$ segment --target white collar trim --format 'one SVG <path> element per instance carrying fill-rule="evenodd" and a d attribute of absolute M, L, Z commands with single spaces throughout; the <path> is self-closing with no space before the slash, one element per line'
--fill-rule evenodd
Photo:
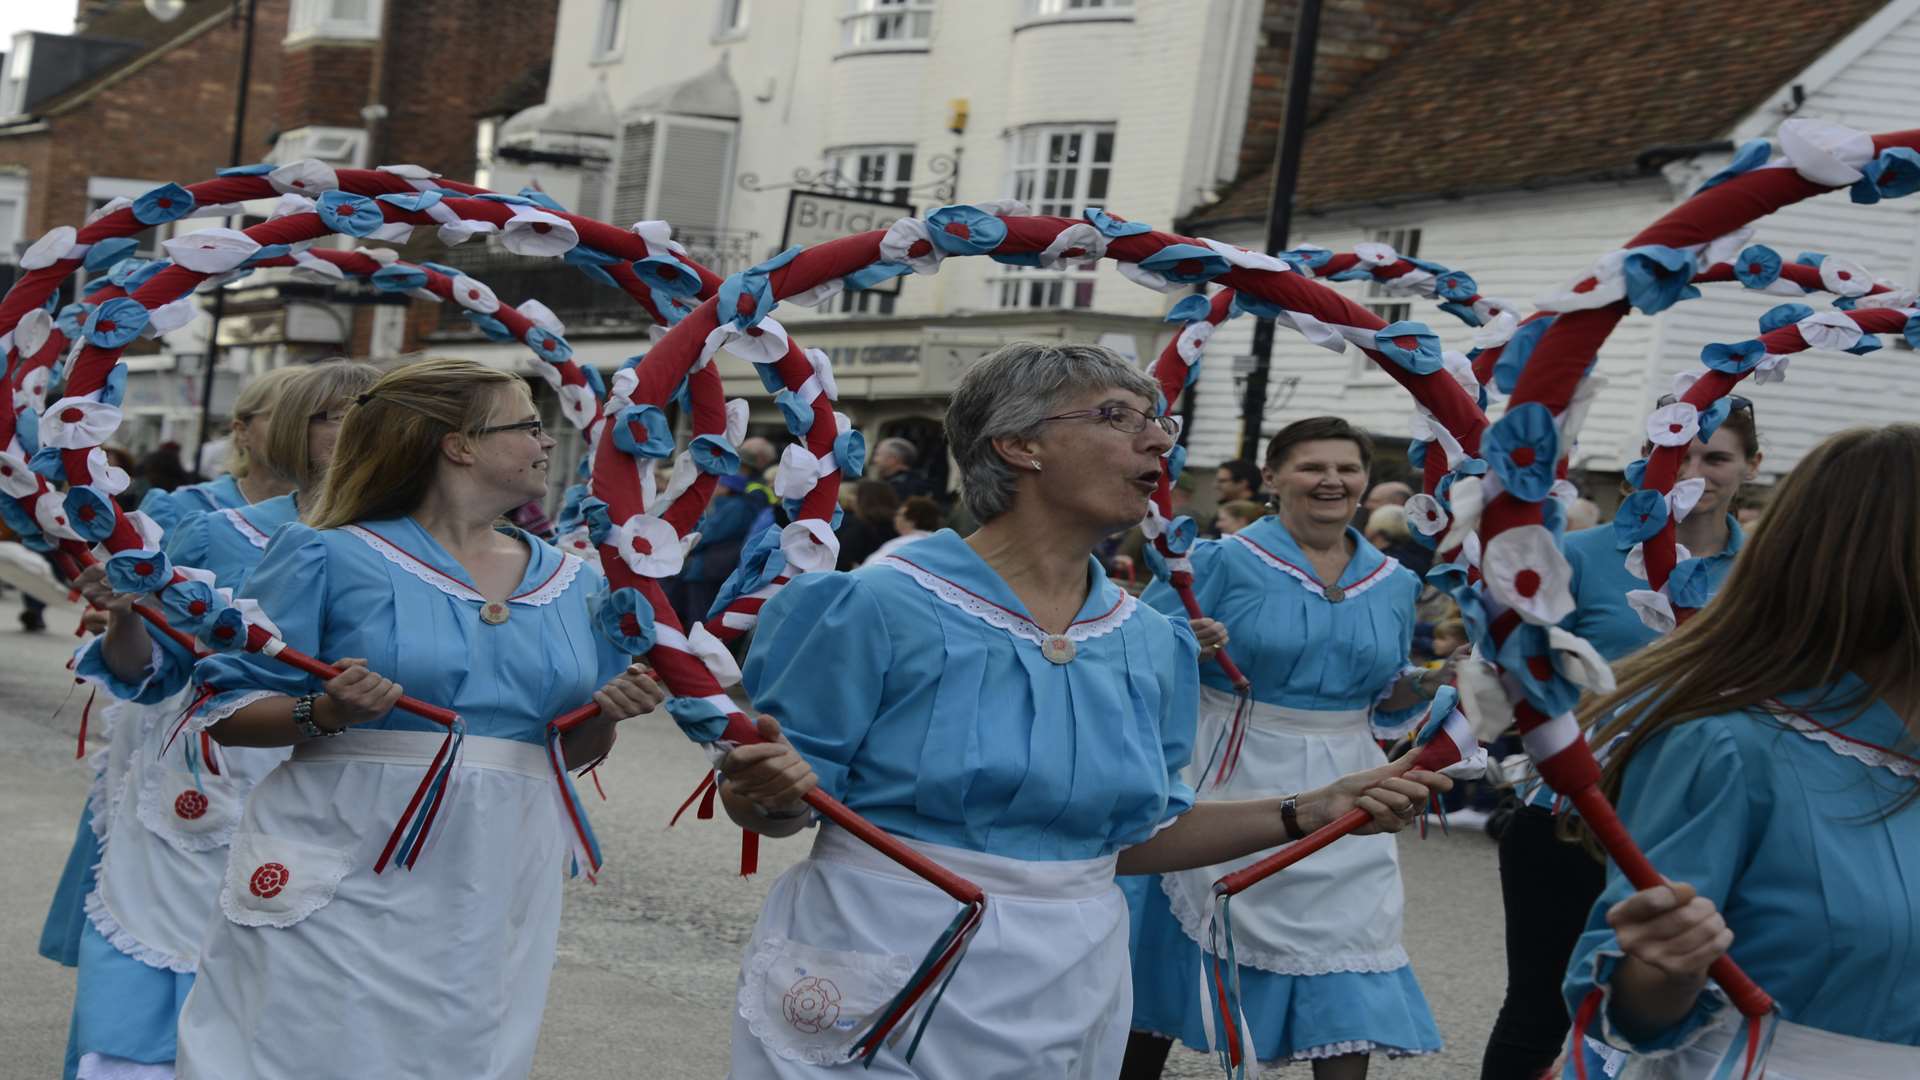
<path fill-rule="evenodd" d="M 989 625 L 1036 645 L 1042 645 L 1051 636 L 1029 618 L 977 594 L 963 586 L 896 555 L 888 555 L 874 563 L 903 573 L 937 598 Z M 1116 589 L 1120 599 L 1103 614 L 1071 624 L 1064 633 L 1065 637 L 1077 643 L 1111 633 L 1127 621 L 1137 609 L 1138 600 L 1123 589 Z"/>
<path fill-rule="evenodd" d="M 357 525 L 346 525 L 342 530 L 360 539 L 389 562 L 449 596 L 477 603 L 486 603 L 486 598 L 470 586 L 444 573 L 378 534 Z M 506 602 L 530 606 L 545 606 L 567 590 L 584 560 L 562 551 L 560 564 L 545 580 L 527 591 L 510 596 Z"/>

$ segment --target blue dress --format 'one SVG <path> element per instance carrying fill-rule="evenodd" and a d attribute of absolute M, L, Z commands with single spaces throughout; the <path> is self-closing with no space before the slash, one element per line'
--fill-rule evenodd
<path fill-rule="evenodd" d="M 42 930 L 38 950 L 42 956 L 67 966 L 78 965 L 81 930 L 86 921 L 83 902 L 94 887 L 94 869 L 101 855 L 94 817 L 98 797 L 90 797 L 82 812 L 76 834 Z M 169 491 L 151 488 L 143 498 L 139 508 L 171 534 L 182 520 L 210 510 L 246 506 L 246 501 L 233 477 L 225 475 L 214 480 Z M 137 691 L 122 693 L 101 664 L 77 673 L 101 679 L 121 700 L 136 700 Z M 149 704 L 162 700 L 173 691 L 168 691 L 141 702 Z M 177 680 L 181 674 L 177 669 L 172 677 Z"/>
<path fill-rule="evenodd" d="M 82 1056 L 91 1053 L 148 1065 L 174 1061 L 178 1011 L 194 981 L 192 965 L 179 944 L 205 916 L 213 895 L 183 895 L 177 886 L 218 874 L 205 866 L 170 866 L 179 876 L 118 882 L 93 902 L 95 917 L 86 919 L 85 897 L 103 886 L 93 872 L 99 856 L 88 868 L 75 944 L 79 970 L 64 1075 L 75 1077 Z M 164 547 L 173 564 L 211 571 L 219 588 L 239 588 L 260 559 L 271 532 L 298 518 L 296 497 L 289 494 L 250 505 L 197 512 L 177 521 Z M 193 658 L 167 637 L 155 633 L 153 661 L 139 682 L 128 684 L 116 678 L 101 659 L 98 639 L 85 648 L 75 670 L 101 681 L 118 699 L 146 706 L 172 702 L 192 677 Z M 170 855 L 160 839 L 137 831 L 147 829 L 132 803 L 146 797 L 140 773 L 164 767 L 156 749 L 140 738 L 132 751 L 135 782 L 107 831 L 107 839 L 144 846 L 160 859 L 223 863 L 220 847 Z M 281 751 L 247 749 L 227 752 L 225 778 L 200 778 L 203 791 L 226 786 L 236 801 L 244 801 L 247 784 L 286 756 Z M 164 725 L 178 702 L 147 714 L 147 719 Z M 128 904 L 147 909 L 130 913 Z"/>
<path fill-rule="evenodd" d="M 373 872 L 395 823 L 402 819 L 448 729 L 398 710 L 332 738 L 305 740 L 252 791 L 235 834 L 218 910 L 205 931 L 198 978 L 179 1016 L 180 1075 L 275 1078 L 385 1075 L 486 1080 L 523 1076 L 530 1069 L 554 955 L 568 852 L 567 807 L 578 808 L 570 786 L 558 782 L 547 746 L 550 720 L 582 704 L 630 663 L 595 628 L 589 600 L 604 581 L 590 566 L 520 531 L 511 531 L 530 551 L 525 571 L 497 625 L 479 617 L 485 600 L 462 565 L 411 517 L 319 530 L 296 523 L 281 526 L 241 592 L 256 598 L 289 646 L 319 658 L 360 657 L 411 695 L 460 714 L 466 735 L 424 851 L 413 866 Z M 258 699 L 319 692 L 318 680 L 268 657 L 246 652 L 213 656 L 196 666 L 195 682 L 222 689 L 193 720 L 203 728 Z M 330 999 L 328 1024 L 304 1019 L 316 996 L 350 982 L 353 994 Z"/>
<path fill-rule="evenodd" d="M 745 685 L 816 771 L 822 788 L 885 830 L 988 890 L 985 922 L 937 1008 L 910 1067 L 895 1046 L 883 1050 L 870 1071 L 877 1076 L 980 1080 L 1032 1076 L 1111 1080 L 1124 1058 L 1129 1000 L 1126 905 L 1113 881 L 1119 850 L 1144 841 L 1191 806 L 1192 792 L 1180 775 L 1192 750 L 1197 647 L 1183 620 L 1169 621 L 1110 582 L 1090 558 L 1088 597 L 1073 623 L 1051 647 L 1008 584 L 953 531 L 941 531 L 853 572 L 801 575 L 765 605 L 743 673 Z M 822 826 L 811 855 L 784 874 L 770 891 L 743 962 L 732 1040 L 732 1078 L 828 1077 L 852 1033 L 909 975 L 914 961 L 956 910 L 952 900 L 853 842 L 837 827 Z M 797 973 L 838 987 L 837 1027 L 798 1027 L 787 989 Z"/>
<path fill-rule="evenodd" d="M 183 520 L 197 514 L 222 509 L 243 507 L 249 504 L 232 474 L 224 474 L 215 479 L 192 485 L 183 486 L 169 491 L 156 488 L 148 490 L 138 507 L 169 533 Z"/>
<path fill-rule="evenodd" d="M 1650 740 L 1628 765 L 1618 806 L 1622 819 L 1664 876 L 1690 884 L 1719 906 L 1735 936 L 1730 955 L 1776 1001 L 1787 1020 L 1842 1035 L 1907 1046 L 1920 1045 L 1920 890 L 1920 803 L 1892 810 L 1914 784 L 1913 738 L 1896 712 L 1879 700 L 1848 724 L 1865 684 L 1849 676 L 1824 690 L 1781 695 L 1780 700 L 1797 713 L 1776 718 L 1758 710 L 1725 713 L 1681 724 Z M 1570 1011 L 1577 1009 L 1591 990 L 1607 986 L 1623 954 L 1605 918 L 1608 908 L 1635 891 L 1616 869 L 1609 869 L 1607 889 L 1593 908 L 1563 988 Z M 1604 1006 L 1592 1032 L 1625 1051 L 1658 1052 L 1686 1044 L 1732 1010 L 1711 983 L 1682 1023 L 1635 1044 L 1616 1030 Z M 1845 738 L 1817 731 L 1816 725 L 1838 728 Z M 1874 747 L 1895 749 L 1906 757 L 1875 752 Z"/>
<path fill-rule="evenodd" d="M 1231 686 L 1216 664 L 1202 665 L 1203 696 L 1195 761 L 1187 776 L 1205 799 L 1267 798 L 1309 788 L 1385 761 L 1374 737 L 1390 737 L 1419 719 L 1425 705 L 1391 714 L 1375 707 L 1406 669 L 1419 584 L 1413 575 L 1349 529 L 1353 555 L 1337 582 L 1339 601 L 1314 578 L 1310 562 L 1277 518 L 1269 515 L 1228 538 L 1198 543 L 1191 557 L 1200 609 L 1229 628 L 1229 651 L 1253 684 L 1252 717 L 1237 769 L 1223 785 L 1209 765 L 1232 720 Z M 1442 1041 L 1399 939 L 1404 901 L 1392 836 L 1348 837 L 1242 894 L 1233 907 L 1243 1006 L 1260 1061 L 1297 1060 L 1378 1051 L 1399 1055 L 1437 1052 Z M 1134 921 L 1135 1028 L 1180 1039 L 1193 1048 L 1206 1049 L 1212 1014 L 1199 995 L 1211 881 L 1270 852 L 1224 864 L 1175 874 L 1124 879 Z M 1185 614 L 1172 587 L 1157 581 L 1143 599 L 1174 616 Z"/>
<path fill-rule="evenodd" d="M 1655 641 L 1661 634 L 1646 625 L 1627 603 L 1627 592 L 1650 588 L 1646 579 L 1634 576 L 1624 565 L 1628 552 L 1617 547 L 1611 524 L 1567 534 L 1563 548 L 1572 572 L 1570 584 L 1576 610 L 1560 623 L 1563 628 L 1584 638 L 1610 663 Z M 1706 559 L 1708 583 L 1716 593 L 1732 567 L 1734 559 L 1744 542 L 1744 534 L 1737 521 L 1728 514 L 1729 537 L 1725 549 Z"/>

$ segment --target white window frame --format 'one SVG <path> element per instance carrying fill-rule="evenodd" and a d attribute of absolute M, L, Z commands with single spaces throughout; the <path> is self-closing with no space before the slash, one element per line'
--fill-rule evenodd
<path fill-rule="evenodd" d="M 14 225 L 11 236 L 0 230 L 0 262 L 14 264 L 17 259 L 17 251 L 26 241 L 26 222 L 27 204 L 30 191 L 30 177 L 25 174 L 0 174 L 0 204 L 11 204 L 14 208 Z"/>
<path fill-rule="evenodd" d="M 337 167 L 365 167 L 367 154 L 367 140 L 365 129 L 311 125 L 280 132 L 268 157 L 269 162 L 277 164 L 312 158 Z"/>
<path fill-rule="evenodd" d="M 288 31 L 282 43 L 288 44 L 311 40 L 376 41 L 381 37 L 384 0 L 364 0 L 366 11 L 357 18 L 336 17 L 334 5 L 339 0 L 292 0 L 288 13 Z"/>
<path fill-rule="evenodd" d="M 1117 125 L 1111 122 L 1083 122 L 1079 123 L 1029 125 L 1009 132 L 1007 196 L 1027 203 L 1036 213 L 1078 218 L 1088 207 L 1105 208 L 1114 172 L 1113 152 L 1117 145 Z M 1098 260 L 1090 260 L 1059 270 L 1047 271 L 995 264 L 995 274 L 989 279 L 992 307 L 1005 310 L 1061 308 L 1087 309 L 1093 306 Z M 1079 137 L 1082 149 L 1079 161 L 1064 165 L 1049 164 L 1051 139 Z M 1072 179 L 1071 193 L 1047 198 L 1044 191 L 1050 171 Z M 1101 161 L 1094 156 L 1101 136 L 1107 136 L 1108 159 Z M 1100 195 L 1089 194 L 1097 179 L 1103 185 Z"/>
<path fill-rule="evenodd" d="M 1135 12 L 1134 0 L 1021 0 L 1020 16 L 1014 29 L 1019 30 L 1028 26 L 1061 22 L 1109 21 L 1133 21 Z"/>
<path fill-rule="evenodd" d="M 716 4 L 716 21 L 712 39 L 716 42 L 737 40 L 746 36 L 750 23 L 750 10 L 751 0 L 719 0 Z"/>
<path fill-rule="evenodd" d="M 1415 311 L 1411 295 L 1395 295 L 1378 282 L 1368 281 L 1361 286 L 1362 295 L 1358 301 L 1388 324 L 1411 319 Z M 1365 230 L 1368 240 L 1386 244 L 1402 257 L 1418 258 L 1423 229 L 1418 225 L 1404 224 L 1384 227 L 1375 227 Z M 1350 362 L 1350 381 L 1378 381 L 1390 378 L 1363 350 L 1354 350 Z"/>
<path fill-rule="evenodd" d="M 934 0 L 844 0 L 845 10 L 841 16 L 840 55 L 876 52 L 904 52 L 925 51 L 930 48 L 934 18 Z M 877 37 L 893 25 L 903 28 L 906 36 Z M 912 34 L 917 25 L 921 33 Z"/>
<path fill-rule="evenodd" d="M 601 64 L 616 61 L 623 55 L 630 19 L 626 0 L 600 0 L 590 51 L 590 63 Z"/>
<path fill-rule="evenodd" d="M 0 73 L 0 116 L 20 115 L 25 113 L 24 96 L 32 61 L 32 48 L 33 32 L 23 31 L 13 35 L 5 59 L 5 71 Z"/>
<path fill-rule="evenodd" d="M 831 148 L 823 155 L 828 171 L 857 190 L 861 197 L 905 203 L 910 202 L 914 167 L 918 162 L 917 145 L 909 143 L 865 144 Z M 864 158 L 881 158 L 884 176 L 870 182 L 858 175 Z"/>

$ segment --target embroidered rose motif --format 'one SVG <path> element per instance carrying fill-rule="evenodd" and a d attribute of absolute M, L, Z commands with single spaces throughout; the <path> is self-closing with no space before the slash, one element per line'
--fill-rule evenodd
<path fill-rule="evenodd" d="M 269 862 L 260 866 L 253 872 L 249 884 L 250 891 L 256 896 L 265 899 L 270 899 L 278 895 L 290 879 L 290 872 L 284 865 L 276 862 Z"/>
<path fill-rule="evenodd" d="M 208 801 L 204 795 L 194 790 L 188 790 L 181 793 L 174 802 L 174 811 L 179 818 L 190 821 L 202 817 L 208 809 Z"/>
<path fill-rule="evenodd" d="M 798 1030 L 808 1034 L 815 1034 L 833 1025 L 839 1016 L 841 995 L 833 981 L 813 976 L 806 976 L 797 980 L 783 997 L 783 1011 L 787 1022 Z"/>

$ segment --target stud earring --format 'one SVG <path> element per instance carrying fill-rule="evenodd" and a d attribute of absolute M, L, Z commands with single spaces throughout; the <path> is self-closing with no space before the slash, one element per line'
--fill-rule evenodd
<path fill-rule="evenodd" d="M 1029 461 L 1033 471 L 1038 472 L 1042 471 L 1042 464 L 1037 460 Z"/>

